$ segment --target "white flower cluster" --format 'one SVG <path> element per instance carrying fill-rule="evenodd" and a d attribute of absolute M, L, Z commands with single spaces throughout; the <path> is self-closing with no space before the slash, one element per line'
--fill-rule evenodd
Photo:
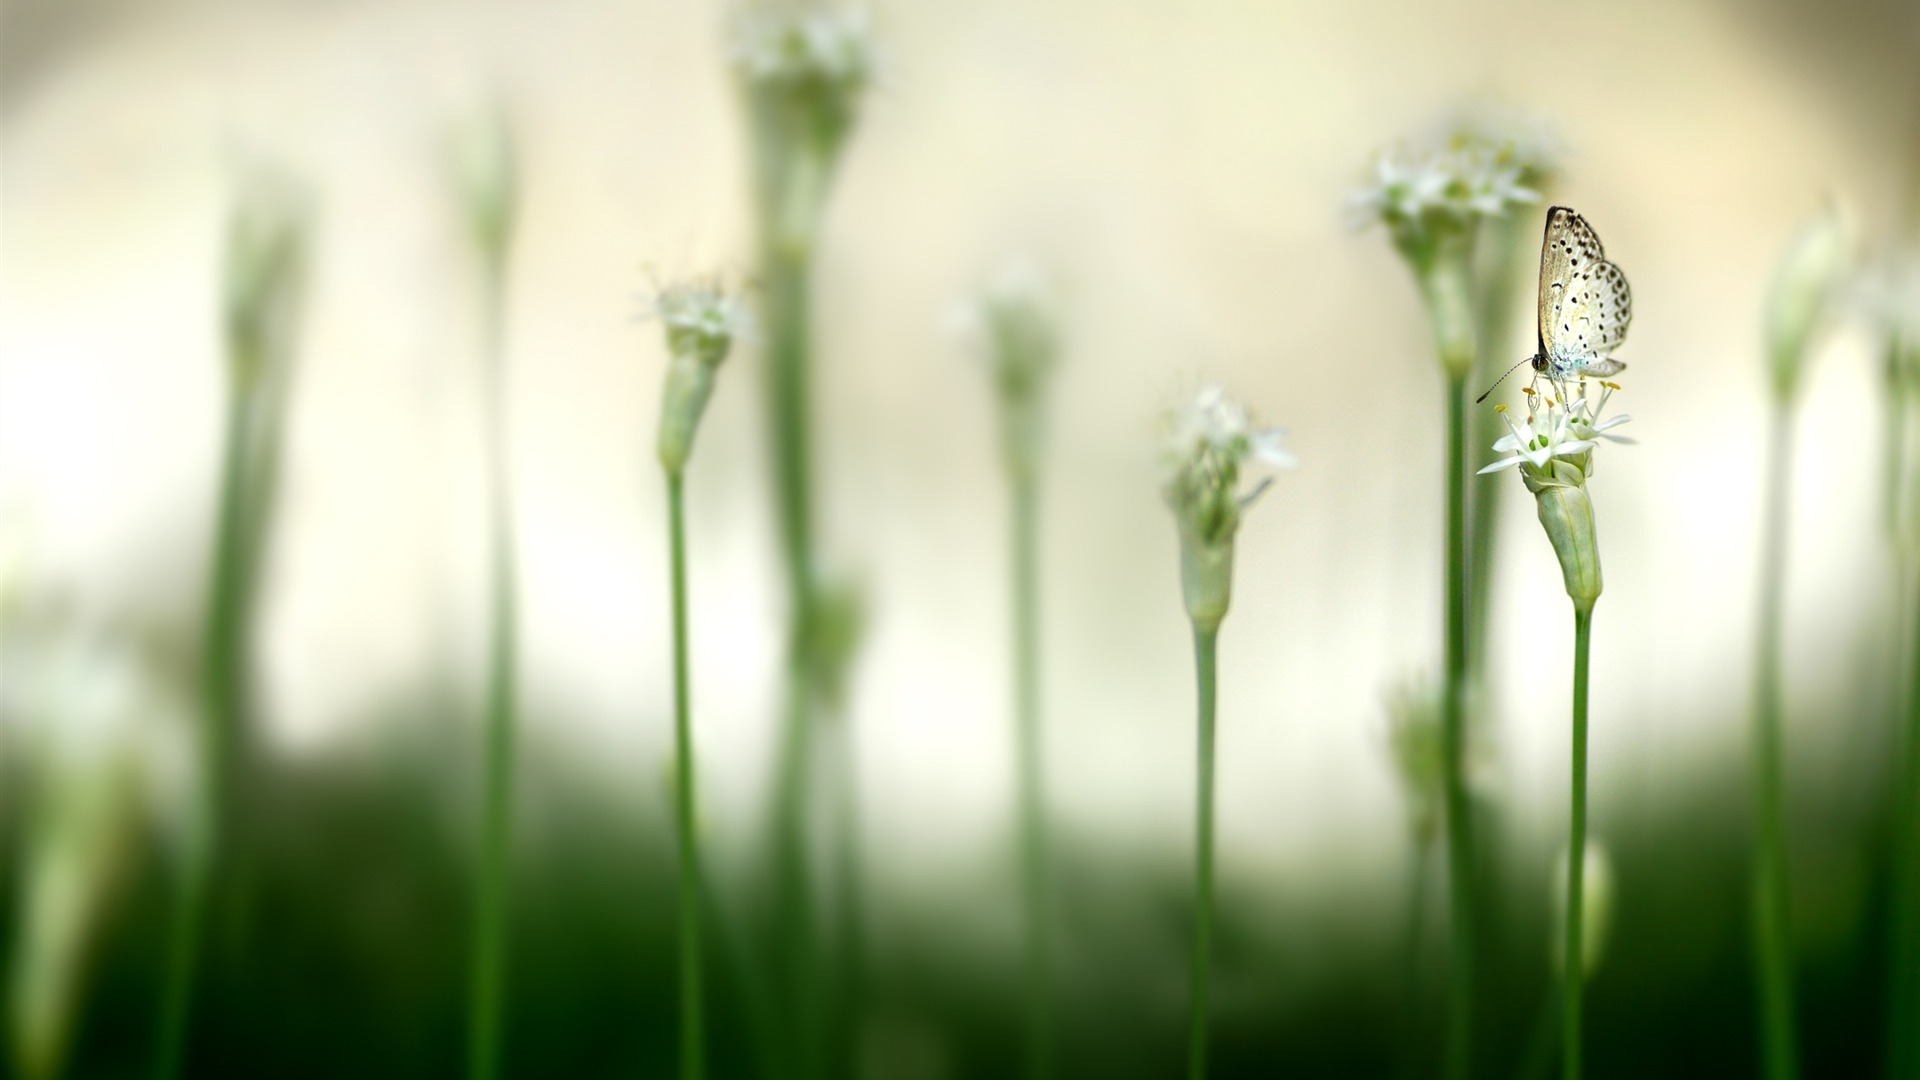
<path fill-rule="evenodd" d="M 1350 198 L 1350 211 L 1357 228 L 1377 221 L 1386 224 L 1400 244 L 1419 243 L 1442 231 L 1463 231 L 1480 218 L 1502 216 L 1511 208 L 1538 203 L 1541 196 L 1522 182 L 1522 165 L 1498 147 L 1476 140 L 1455 140 L 1453 145 L 1421 152 L 1398 146 L 1382 152 L 1375 161 L 1372 182 L 1355 190 Z"/>
<path fill-rule="evenodd" d="M 1494 444 L 1493 450 L 1509 455 L 1479 470 L 1482 476 L 1517 466 L 1536 480 L 1550 477 L 1553 459 L 1566 459 L 1580 466 L 1582 475 L 1591 475 L 1591 453 L 1601 440 L 1630 445 L 1633 439 L 1609 433 L 1632 419 L 1627 414 L 1605 417 L 1605 409 L 1618 384 L 1601 382 L 1598 400 L 1589 399 L 1584 381 L 1578 384 L 1580 397 L 1566 402 L 1566 386 L 1553 387 L 1559 398 L 1526 390 L 1528 416 L 1517 422 L 1504 405 L 1496 406 L 1510 430 Z"/>
<path fill-rule="evenodd" d="M 1251 457 L 1278 468 L 1294 468 L 1298 460 L 1282 445 L 1285 429 L 1255 425 L 1245 407 L 1227 395 L 1222 386 L 1210 383 L 1202 385 L 1186 404 L 1169 410 L 1165 416 L 1165 463 L 1174 470 L 1185 469 L 1206 458 L 1235 469 Z"/>
<path fill-rule="evenodd" d="M 746 13 L 737 23 L 733 58 L 748 79 L 764 85 L 817 88 L 849 100 L 871 82 L 876 65 L 870 21 L 864 12 L 838 11 L 819 6 L 802 4 L 764 7 Z"/>
<path fill-rule="evenodd" d="M 660 287 L 649 303 L 649 313 L 665 323 L 670 351 L 674 356 L 685 356 L 715 365 L 724 358 L 732 342 L 746 336 L 750 330 L 751 316 L 744 304 L 727 290 L 717 278 L 695 278 L 671 283 Z"/>

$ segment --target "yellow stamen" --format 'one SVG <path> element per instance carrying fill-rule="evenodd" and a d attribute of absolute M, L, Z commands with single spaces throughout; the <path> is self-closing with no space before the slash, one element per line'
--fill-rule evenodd
<path fill-rule="evenodd" d="M 1495 409 L 1496 413 L 1504 413 L 1509 410 L 1505 404 L 1496 404 Z"/>

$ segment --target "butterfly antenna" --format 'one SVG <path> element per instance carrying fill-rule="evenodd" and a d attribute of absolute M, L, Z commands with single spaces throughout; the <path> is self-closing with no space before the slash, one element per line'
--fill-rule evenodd
<path fill-rule="evenodd" d="M 1519 361 L 1498 379 L 1481 395 L 1475 401 L 1476 405 L 1483 403 L 1490 394 L 1509 376 L 1521 367 L 1531 362 L 1535 358 L 1527 357 Z"/>

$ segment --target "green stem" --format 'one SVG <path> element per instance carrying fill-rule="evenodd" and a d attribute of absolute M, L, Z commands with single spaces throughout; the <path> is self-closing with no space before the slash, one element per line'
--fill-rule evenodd
<path fill-rule="evenodd" d="M 515 557 L 511 525 L 511 496 L 507 470 L 503 385 L 503 265 L 491 259 L 486 269 L 484 305 L 485 451 L 489 500 L 491 557 L 489 650 L 481 861 L 476 888 L 470 1015 L 469 1075 L 477 1080 L 492 1080 L 500 1071 L 502 1012 L 505 989 L 506 931 L 514 770 L 517 667 L 517 610 Z"/>
<path fill-rule="evenodd" d="M 807 846 L 813 748 L 813 706 L 818 697 L 814 631 L 817 605 L 812 521 L 809 374 L 809 262 L 807 253 L 772 244 L 765 254 L 764 298 L 768 324 L 769 404 L 782 547 L 787 571 L 790 612 L 786 712 L 782 732 L 775 799 L 776 893 L 780 937 L 784 948 L 790 1045 L 786 1063 L 802 1079 L 816 1074 L 821 1008 L 816 969 L 812 886 Z"/>
<path fill-rule="evenodd" d="M 204 786 L 195 803 L 196 850 L 186 863 L 172 926 L 162 998 L 155 1075 L 168 1080 L 182 1073 L 199 973 L 199 961 L 217 871 L 232 841 L 243 719 L 247 595 L 249 590 L 246 493 L 252 485 L 247 459 L 251 428 L 247 386 L 230 389 L 212 557 L 201 672 L 206 718 L 201 747 Z M 234 363 L 229 370 L 251 369 L 251 363 Z"/>
<path fill-rule="evenodd" d="M 1754 739 L 1757 843 L 1754 887 L 1756 948 L 1758 959 L 1762 1053 L 1768 1080 L 1790 1080 L 1797 1075 L 1784 799 L 1781 721 L 1781 635 L 1787 560 L 1793 420 L 1790 403 L 1779 402 L 1773 412 L 1768 454 L 1765 514 L 1761 538 L 1761 588 Z"/>
<path fill-rule="evenodd" d="M 1442 745 L 1445 814 L 1448 848 L 1450 900 L 1450 937 L 1446 1075 L 1453 1080 L 1463 1080 L 1471 1073 L 1474 975 L 1474 897 L 1470 807 L 1464 777 L 1464 686 L 1466 677 L 1465 564 L 1465 439 L 1467 390 L 1464 377 L 1449 377 L 1447 449 L 1445 655 Z"/>
<path fill-rule="evenodd" d="M 1034 1080 L 1051 1076 L 1050 973 L 1049 969 L 1047 847 L 1044 818 L 1044 779 L 1040 728 L 1037 481 L 1032 468 L 1014 468 L 1011 476 L 1015 710 L 1023 871 L 1027 927 L 1028 1035 L 1028 1076 Z"/>
<path fill-rule="evenodd" d="M 1407 993 L 1402 1040 L 1405 1075 L 1425 1075 L 1428 1064 L 1422 1045 L 1427 912 L 1433 843 L 1430 835 L 1415 838 L 1411 872 L 1411 882 L 1406 939 L 1405 983 Z"/>
<path fill-rule="evenodd" d="M 1207 1072 L 1208 994 L 1213 911 L 1214 783 L 1217 630 L 1195 626 L 1194 641 L 1198 695 L 1198 722 L 1195 913 L 1192 966 L 1188 1080 L 1201 1080 Z"/>
<path fill-rule="evenodd" d="M 676 822 L 679 850 L 681 1077 L 685 1080 L 700 1080 L 705 1075 L 700 916 L 700 867 L 695 816 L 697 797 L 690 715 L 689 657 L 687 622 L 687 594 L 683 475 L 676 469 L 667 473 L 674 656 L 675 749 L 676 773 Z"/>
<path fill-rule="evenodd" d="M 1514 214 L 1483 221 L 1476 251 L 1478 296 L 1476 311 L 1478 355 L 1473 385 L 1486 390 L 1513 365 L 1515 349 L 1511 331 L 1521 266 L 1532 258 L 1533 221 Z M 1476 686 L 1484 675 L 1494 559 L 1498 537 L 1499 510 L 1508 484 L 1475 484 L 1471 491 L 1471 521 L 1469 529 L 1467 666 Z M 1471 424 L 1473 446 L 1487 447 L 1507 432 L 1499 415 L 1490 406 L 1476 411 Z"/>
<path fill-rule="evenodd" d="M 1563 956 L 1564 1080 L 1578 1080 L 1581 1073 L 1582 1054 L 1581 1029 L 1584 974 L 1583 915 L 1587 782 L 1587 759 L 1590 643 L 1592 619 L 1592 607 L 1576 605 L 1571 759 L 1570 808 L 1565 935 Z"/>
<path fill-rule="evenodd" d="M 1920 1076 L 1920 1049 L 1913 1020 L 1920 997 L 1920 654 L 1910 658 L 1911 665 L 1905 705 L 1905 730 L 1899 734 L 1904 744 L 1893 809 L 1893 892 L 1890 910 L 1892 923 L 1888 961 L 1887 1076 L 1899 1080 Z M 1920 597 L 1916 597 L 1910 617 L 1920 614 Z M 1910 646 L 1920 650 L 1920 632 L 1915 632 Z"/>
<path fill-rule="evenodd" d="M 1882 523 L 1888 537 L 1897 544 L 1899 536 L 1901 496 L 1906 484 L 1906 426 L 1908 406 L 1907 397 L 1903 384 L 1902 344 L 1897 338 L 1888 344 L 1884 370 L 1886 410 L 1883 432 Z"/>

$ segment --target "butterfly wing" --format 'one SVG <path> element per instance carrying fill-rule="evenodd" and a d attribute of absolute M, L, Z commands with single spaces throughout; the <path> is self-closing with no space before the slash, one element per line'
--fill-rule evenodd
<path fill-rule="evenodd" d="M 1542 252 L 1538 317 L 1539 350 L 1556 378 L 1582 371 L 1603 377 L 1625 367 L 1609 355 L 1623 342 L 1631 317 L 1631 293 L 1623 271 L 1605 259 L 1604 250 L 1596 234 L 1581 216 L 1564 206 L 1549 210 Z"/>

